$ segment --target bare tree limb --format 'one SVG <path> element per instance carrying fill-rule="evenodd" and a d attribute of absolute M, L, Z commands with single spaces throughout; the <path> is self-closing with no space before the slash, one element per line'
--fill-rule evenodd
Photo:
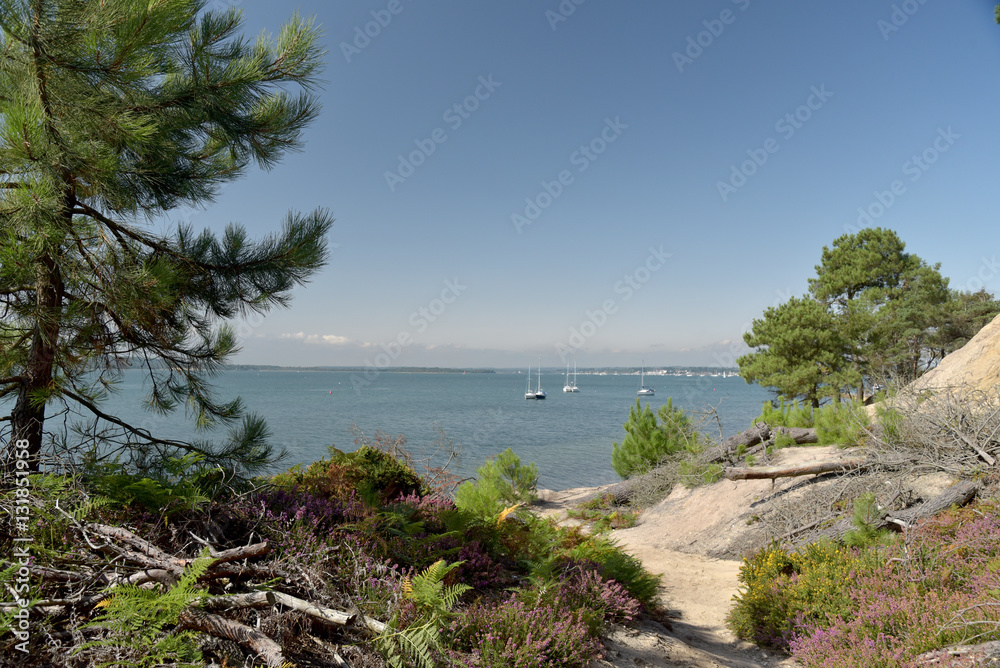
<path fill-rule="evenodd" d="M 214 636 L 232 640 L 250 649 L 261 657 L 270 668 L 279 668 L 285 664 L 282 648 L 274 641 L 258 631 L 248 626 L 196 608 L 186 608 L 178 617 L 178 628 L 195 630 Z"/>
<path fill-rule="evenodd" d="M 862 468 L 868 461 L 864 458 L 854 458 L 845 460 L 822 462 L 786 467 L 737 467 L 725 469 L 725 477 L 730 480 L 769 479 L 835 472 L 844 472 Z"/>

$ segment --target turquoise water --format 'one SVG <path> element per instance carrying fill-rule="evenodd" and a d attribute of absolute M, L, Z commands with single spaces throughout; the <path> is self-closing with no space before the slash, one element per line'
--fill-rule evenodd
<path fill-rule="evenodd" d="M 378 429 L 393 435 L 403 434 L 411 451 L 418 455 L 432 452 L 441 430 L 463 450 L 461 460 L 451 468 L 466 478 L 488 457 L 510 446 L 524 462 L 536 462 L 540 473 L 539 486 L 554 489 L 599 485 L 620 480 L 609 464 L 613 442 L 621 440 L 630 405 L 635 405 L 638 375 L 578 375 L 579 393 L 563 393 L 564 373 L 543 373 L 542 385 L 549 397 L 543 401 L 524 400 L 526 374 L 514 372 L 480 373 L 382 373 L 368 386 L 353 388 L 349 371 L 229 371 L 214 379 L 220 398 L 243 397 L 248 410 L 265 416 L 277 442 L 290 453 L 283 466 L 310 462 L 326 456 L 329 444 L 346 451 L 354 449 L 353 424 L 370 436 Z M 746 429 L 770 394 L 758 386 L 745 383 L 740 377 L 646 376 L 646 384 L 655 387 L 657 395 L 641 399 L 656 409 L 672 396 L 674 405 L 692 411 L 717 406 L 724 436 Z M 143 425 L 161 437 L 190 438 L 196 433 L 180 414 L 164 417 L 143 412 L 138 403 L 144 383 L 141 371 L 127 371 L 119 394 L 107 401 L 106 410 Z M 718 437 L 718 427 L 712 424 L 709 431 Z"/>

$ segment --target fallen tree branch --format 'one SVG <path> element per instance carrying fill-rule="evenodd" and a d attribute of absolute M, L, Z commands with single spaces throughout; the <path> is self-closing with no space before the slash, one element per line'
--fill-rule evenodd
<path fill-rule="evenodd" d="M 754 423 L 750 428 L 726 439 L 721 443 L 713 454 L 709 455 L 707 463 L 715 463 L 731 460 L 740 447 L 748 448 L 768 440 L 772 434 L 770 426 L 766 422 Z"/>
<path fill-rule="evenodd" d="M 725 469 L 725 478 L 730 480 L 775 479 L 781 477 L 787 477 L 834 472 L 845 472 L 861 468 L 868 462 L 864 457 L 844 460 L 821 462 L 810 464 L 785 467 L 776 466 L 770 467 L 737 467 Z"/>
<path fill-rule="evenodd" d="M 123 553 L 125 557 L 131 556 L 135 561 L 144 562 L 149 565 L 180 574 L 192 560 L 181 559 L 170 555 L 148 541 L 123 528 L 94 523 L 85 523 L 81 528 L 106 538 L 111 538 L 130 546 L 135 551 L 128 551 L 116 546 L 109 546 Z M 136 554 L 140 555 L 137 559 Z"/>
<path fill-rule="evenodd" d="M 210 635 L 231 640 L 250 649 L 262 658 L 270 668 L 279 668 L 286 663 L 280 646 L 274 641 L 258 631 L 248 626 L 196 608 L 187 608 L 179 614 L 177 627 L 181 629 L 189 629 L 206 633 Z"/>
<path fill-rule="evenodd" d="M 775 437 L 779 434 L 792 438 L 798 445 L 807 444 L 811 444 L 818 443 L 818 434 L 816 428 L 796 428 L 779 426 L 774 429 L 772 436 Z"/>
<path fill-rule="evenodd" d="M 959 645 L 923 653 L 915 658 L 919 665 L 934 665 L 955 657 L 963 657 L 969 660 L 968 666 L 974 666 L 989 665 L 1000 660 L 1000 641 L 992 641 L 974 645 Z M 947 665 L 954 666 L 953 662 L 949 661 Z"/>
<path fill-rule="evenodd" d="M 903 510 L 884 515 L 878 522 L 877 529 L 888 529 L 897 532 L 907 528 L 920 519 L 929 518 L 953 506 L 962 506 L 968 503 L 975 495 L 978 488 L 977 484 L 971 481 L 965 480 L 954 484 L 944 490 L 936 497 L 922 504 Z M 836 540 L 841 540 L 845 534 L 855 528 L 853 522 L 849 517 L 840 520 L 818 534 Z"/>
<path fill-rule="evenodd" d="M 209 597 L 202 602 L 201 607 L 207 610 L 216 611 L 228 610 L 251 607 L 251 608 L 270 607 L 280 605 L 302 612 L 314 618 L 334 625 L 343 626 L 352 624 L 359 618 L 355 615 L 318 605 L 285 593 L 274 591 L 260 591 L 235 595 Z"/>
<path fill-rule="evenodd" d="M 918 506 L 895 512 L 886 518 L 887 523 L 900 524 L 906 528 L 918 520 L 933 516 L 954 506 L 963 506 L 970 502 L 978 490 L 978 484 L 969 480 L 963 480 L 950 486 L 944 490 L 936 497 Z M 882 528 L 892 528 L 886 524 Z"/>

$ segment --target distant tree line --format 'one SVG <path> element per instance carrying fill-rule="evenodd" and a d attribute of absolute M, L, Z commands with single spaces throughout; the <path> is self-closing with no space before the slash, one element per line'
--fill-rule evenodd
<path fill-rule="evenodd" d="M 806 400 L 816 407 L 824 397 L 864 397 L 866 385 L 909 382 L 935 366 L 945 355 L 961 347 L 1000 312 L 1000 302 L 983 289 L 974 292 L 952 289 L 940 272 L 940 264 L 931 265 L 907 250 L 895 231 L 879 228 L 865 228 L 854 234 L 845 234 L 835 240 L 831 248 L 824 247 L 815 278 L 809 279 L 809 293 L 766 310 L 743 339 L 755 351 L 737 360 L 742 378 L 773 389 L 781 397 Z"/>

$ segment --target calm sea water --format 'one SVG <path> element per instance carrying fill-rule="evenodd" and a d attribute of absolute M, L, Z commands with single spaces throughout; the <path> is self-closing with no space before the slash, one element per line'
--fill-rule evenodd
<path fill-rule="evenodd" d="M 265 416 L 277 442 L 290 453 L 283 466 L 311 462 L 326 456 L 330 444 L 347 451 L 355 449 L 352 425 L 356 425 L 370 436 L 377 430 L 406 436 L 408 448 L 417 455 L 431 453 L 442 432 L 462 449 L 461 461 L 452 467 L 463 477 L 470 476 L 487 457 L 511 447 L 524 463 L 535 462 L 540 472 L 539 486 L 554 489 L 605 484 L 619 480 L 609 463 L 613 442 L 622 440 L 630 406 L 635 404 L 638 375 L 578 375 L 579 393 L 563 393 L 564 373 L 543 372 L 542 385 L 549 397 L 543 401 L 524 400 L 526 374 L 514 372 L 480 373 L 382 373 L 369 386 L 353 388 L 349 371 L 229 371 L 214 379 L 220 398 L 243 397 L 248 410 Z M 724 436 L 746 429 L 771 394 L 736 377 L 646 376 L 646 384 L 656 388 L 655 396 L 641 398 L 655 409 L 672 397 L 674 405 L 689 410 L 718 409 Z M 120 392 L 107 401 L 106 410 L 146 426 L 162 437 L 189 438 L 196 434 L 181 414 L 166 417 L 152 415 L 139 408 L 144 382 L 141 371 L 127 371 Z M 713 424 L 707 429 L 717 437 L 719 428 Z"/>

